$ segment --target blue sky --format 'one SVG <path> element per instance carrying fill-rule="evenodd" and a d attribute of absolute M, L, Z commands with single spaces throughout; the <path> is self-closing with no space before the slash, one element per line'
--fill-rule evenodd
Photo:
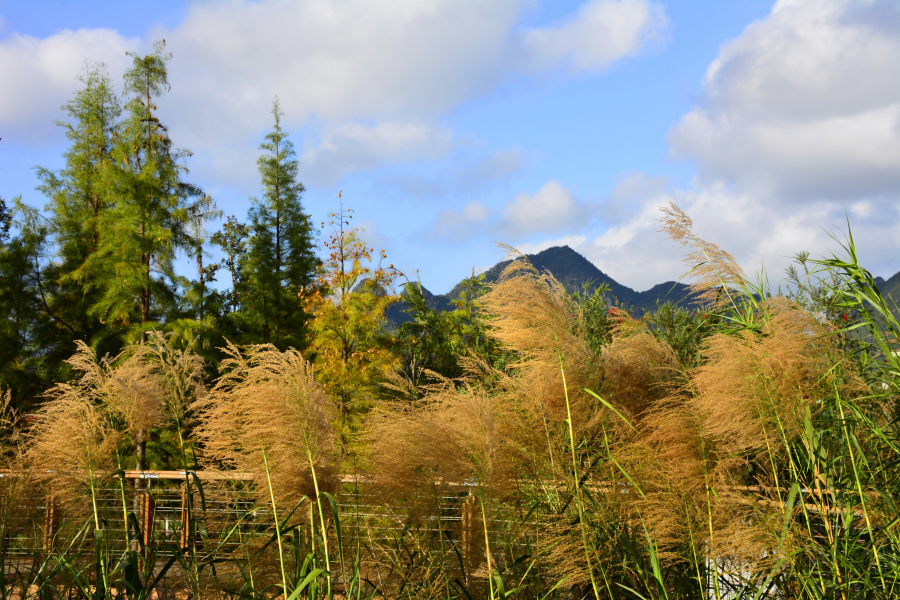
<path fill-rule="evenodd" d="M 827 236 L 849 216 L 863 261 L 875 274 L 887 276 L 900 270 L 900 79 L 900 9 L 895 0 L 761 2 L 602 0 L 553 2 L 381 0 L 281 2 L 51 1 L 0 2 L 0 196 L 43 206 L 32 167 L 60 168 L 66 139 L 52 121 L 64 117 L 58 108 L 78 88 L 75 79 L 84 60 L 107 62 L 114 81 L 119 82 L 128 50 L 147 51 L 156 39 L 165 38 L 174 56 L 170 64 L 172 91 L 158 103 L 175 145 L 193 150 L 190 179 L 212 194 L 225 214 L 243 218 L 259 183 L 254 164 L 258 145 L 271 124 L 270 104 L 277 93 L 301 162 L 305 206 L 317 223 L 336 207 L 338 190 L 366 229 L 365 237 L 408 275 L 435 292 L 446 292 L 471 269 L 487 267 L 501 259 L 495 240 L 530 252 L 566 242 L 620 282 L 640 290 L 683 274 L 680 249 L 656 231 L 659 207 L 673 200 L 693 217 L 699 235 L 727 249 L 750 274 L 765 265 L 776 284 L 790 256 L 800 249 L 822 254 L 836 245 Z"/>

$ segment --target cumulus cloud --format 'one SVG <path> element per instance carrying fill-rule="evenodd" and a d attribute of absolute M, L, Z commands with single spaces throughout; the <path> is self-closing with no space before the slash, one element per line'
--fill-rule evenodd
<path fill-rule="evenodd" d="M 440 212 L 431 229 L 425 236 L 434 239 L 465 240 L 485 231 L 488 222 L 492 215 L 492 211 L 479 201 L 469 201 L 460 211 L 445 210 Z"/>
<path fill-rule="evenodd" d="M 523 57 L 530 68 L 536 70 L 547 69 L 564 62 L 572 71 L 598 71 L 608 68 L 610 64 L 623 57 L 637 55 L 648 46 L 658 46 L 664 43 L 668 29 L 668 20 L 662 5 L 639 1 L 595 0 L 582 4 L 575 14 L 553 25 L 526 30 L 522 33 Z"/>
<path fill-rule="evenodd" d="M 669 134 L 670 149 L 676 157 L 694 159 L 705 181 L 723 180 L 742 187 L 765 189 L 783 201 L 797 202 L 824 199 L 852 200 L 859 197 L 900 194 L 900 77 L 894 76 L 900 61 L 900 4 L 893 0 L 864 0 L 856 1 L 812 0 L 778 2 L 769 16 L 749 25 L 738 38 L 725 45 L 705 73 L 701 103 L 682 118 Z"/>
<path fill-rule="evenodd" d="M 518 194 L 500 210 L 498 231 L 513 239 L 519 238 L 535 233 L 547 233 L 558 232 L 586 222 L 591 208 L 586 204 L 577 202 L 569 190 L 557 181 L 551 179 L 532 195 L 524 192 Z"/>
<path fill-rule="evenodd" d="M 269 109 L 275 94 L 280 96 L 288 127 L 319 125 L 321 145 L 307 150 L 308 173 L 326 183 L 354 170 L 373 168 L 384 162 L 441 156 L 446 150 L 446 136 L 435 123 L 440 116 L 471 99 L 488 94 L 514 74 L 541 74 L 554 69 L 597 72 L 621 59 L 637 55 L 667 27 L 662 6 L 643 0 L 588 0 L 573 15 L 555 24 L 534 28 L 517 26 L 524 2 L 477 2 L 398 0 L 311 0 L 307 2 L 230 0 L 191 4 L 183 22 L 174 28 L 153 30 L 142 40 L 129 40 L 110 30 L 63 31 L 41 40 L 13 34 L 0 41 L 0 126 L 28 135 L 36 123 L 47 124 L 59 114 L 56 109 L 78 88 L 73 81 L 83 59 L 107 60 L 115 80 L 125 67 L 125 49 L 145 51 L 154 39 L 165 38 L 175 58 L 170 65 L 171 94 L 159 106 L 176 142 L 192 149 L 205 166 L 231 178 L 236 168 L 208 156 L 224 146 L 255 146 L 260 133 L 271 125 Z M 382 158 L 375 155 L 373 146 L 382 142 L 387 144 Z"/>
<path fill-rule="evenodd" d="M 739 192 L 728 186 L 717 184 L 688 189 L 660 192 L 653 189 L 637 200 L 632 215 L 597 235 L 567 235 L 534 243 L 516 244 L 519 249 L 529 253 L 560 245 L 569 245 L 619 282 L 640 291 L 684 275 L 690 267 L 682 262 L 683 250 L 659 231 L 660 208 L 674 201 L 692 217 L 696 234 L 732 253 L 751 278 L 761 269 L 765 270 L 770 283 L 776 287 L 783 278 L 784 271 L 798 251 L 803 249 L 821 257 L 839 249 L 829 232 L 841 238 L 846 229 L 846 216 L 850 217 L 857 248 L 864 265 L 876 274 L 889 276 L 900 268 L 895 259 L 900 237 L 900 206 L 886 201 L 861 200 L 848 204 L 840 202 L 817 202 L 785 211 L 751 192 Z"/>
<path fill-rule="evenodd" d="M 332 185 L 349 173 L 370 170 L 391 163 L 435 160 L 444 156 L 450 151 L 453 141 L 452 132 L 446 128 L 406 122 L 381 122 L 370 126 L 353 123 L 348 123 L 330 130 L 327 137 L 319 144 L 304 152 L 301 158 L 301 177 L 314 185 L 327 186 Z"/>
<path fill-rule="evenodd" d="M 586 235 L 566 235 L 559 238 L 546 240 L 536 243 L 530 243 L 524 242 L 516 244 L 515 248 L 519 251 L 525 254 L 535 254 L 552 247 L 567 246 L 574 248 L 583 246 L 587 240 Z"/>
<path fill-rule="evenodd" d="M 80 86 L 76 79 L 82 73 L 85 61 L 108 63 L 111 72 L 121 73 L 128 59 L 124 52 L 137 46 L 139 40 L 129 40 L 108 29 L 63 31 L 44 39 L 13 33 L 0 42 L 0 123 L 9 142 L 33 145 L 45 143 L 54 129 L 53 120 L 63 117 L 58 109 Z"/>
<path fill-rule="evenodd" d="M 683 250 L 659 231 L 660 208 L 674 201 L 691 215 L 697 234 L 732 253 L 751 278 L 763 268 L 771 284 L 777 286 L 796 252 L 804 250 L 820 256 L 841 249 L 829 233 L 841 238 L 849 218 L 861 262 L 876 275 L 890 276 L 900 268 L 900 77 L 892 76 L 900 60 L 900 4 L 890 1 L 835 2 L 811 0 L 799 2 L 779 2 L 768 16 L 748 26 L 739 37 L 723 46 L 705 74 L 702 99 L 668 134 L 672 154 L 695 160 L 700 173 L 687 189 L 675 189 L 666 179 L 638 172 L 624 174 L 597 210 L 606 230 L 590 235 L 577 228 L 578 207 L 566 198 L 561 184 L 518 197 L 502 208 L 468 224 L 485 223 L 495 228 L 536 233 L 539 222 L 557 228 L 557 236 L 546 230 L 543 241 L 514 244 L 527 253 L 567 243 L 619 282 L 641 290 L 685 274 L 690 266 L 682 263 Z"/>
<path fill-rule="evenodd" d="M 204 3 L 193 7 L 182 25 L 167 33 L 174 54 L 185 58 L 173 66 L 173 75 L 185 79 L 179 99 L 198 108 L 213 108 L 208 118 L 198 109 L 195 115 L 217 128 L 212 118 L 239 121 L 280 93 L 286 114 L 299 121 L 313 114 L 326 121 L 356 119 L 423 119 L 437 116 L 475 96 L 489 92 L 514 71 L 536 72 L 567 65 L 576 70 L 600 70 L 620 59 L 638 54 L 647 41 L 666 27 L 663 9 L 644 0 L 590 0 L 576 14 L 558 25 L 534 29 L 516 27 L 522 5 L 517 2 L 478 2 L 391 0 L 385 2 L 316 0 L 308 2 L 254 2 Z"/>
<path fill-rule="evenodd" d="M 623 177 L 600 211 L 609 229 L 574 248 L 622 283 L 642 290 L 686 272 L 678 247 L 659 232 L 659 208 L 673 200 L 691 215 L 698 235 L 730 251 L 751 276 L 763 267 L 776 286 L 795 253 L 803 249 L 820 255 L 839 250 L 829 231 L 840 236 L 849 217 L 862 262 L 876 274 L 890 275 L 900 268 L 896 258 L 900 242 L 900 78 L 889 76 L 900 62 L 900 5 L 890 0 L 830 1 L 779 1 L 768 16 L 749 25 L 739 37 L 724 45 L 704 76 L 701 101 L 668 132 L 669 147 L 674 156 L 694 160 L 700 171 L 689 189 L 673 189 L 665 180 L 634 172 Z"/>
<path fill-rule="evenodd" d="M 551 234 L 585 226 L 589 221 L 595 207 L 590 203 L 577 201 L 569 190 L 558 181 L 550 180 L 532 194 L 521 192 L 497 210 L 491 210 L 479 201 L 468 202 L 460 211 L 441 211 L 428 235 L 438 238 L 469 238 L 482 234 L 489 234 L 496 239 L 515 241 L 536 234 Z"/>
<path fill-rule="evenodd" d="M 663 194 L 673 187 L 666 177 L 649 175 L 640 171 L 621 174 L 609 196 L 599 206 L 601 216 L 604 222 L 615 225 L 635 216 L 648 199 Z"/>

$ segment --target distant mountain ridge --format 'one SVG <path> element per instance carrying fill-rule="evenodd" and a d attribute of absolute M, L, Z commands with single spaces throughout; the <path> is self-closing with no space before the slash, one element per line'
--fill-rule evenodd
<path fill-rule="evenodd" d="M 581 291 L 585 282 L 591 282 L 589 290 L 594 291 L 598 285 L 605 283 L 609 286 L 610 295 L 631 311 L 632 315 L 638 317 L 646 312 L 654 310 L 658 303 L 670 301 L 684 305 L 691 305 L 689 286 L 682 283 L 671 281 L 658 284 L 647 290 L 639 292 L 617 282 L 576 251 L 567 246 L 556 246 L 526 257 L 541 272 L 548 271 L 570 292 Z M 462 281 L 446 294 L 435 295 L 423 287 L 423 291 L 428 307 L 438 310 L 453 310 L 452 301 L 458 298 L 463 288 Z M 875 278 L 876 285 L 883 295 L 900 305 L 900 271 L 886 280 L 880 276 Z M 408 315 L 402 311 L 407 307 L 404 302 L 391 307 L 387 313 L 388 319 L 398 325 L 409 320 Z M 483 272 L 487 283 L 495 283 L 511 261 L 506 259 Z"/>
<path fill-rule="evenodd" d="M 875 277 L 874 280 L 877 287 L 887 301 L 889 308 L 896 312 L 895 304 L 900 308 L 900 271 L 886 280 L 881 277 Z"/>
<path fill-rule="evenodd" d="M 593 291 L 600 285 L 604 283 L 609 286 L 609 294 L 632 312 L 633 316 L 640 316 L 645 312 L 654 310 L 658 302 L 688 303 L 689 290 L 688 285 L 672 281 L 659 284 L 643 292 L 639 292 L 619 283 L 606 274 L 580 254 L 567 246 L 558 246 L 547 249 L 535 254 L 526 255 L 528 260 L 541 272 L 548 271 L 570 292 L 581 291 L 585 283 L 590 283 L 589 291 Z M 435 310 L 453 310 L 452 301 L 458 298 L 463 288 L 462 281 L 446 294 L 438 295 L 433 294 L 423 287 L 427 305 Z M 505 260 L 484 271 L 485 281 L 494 284 L 512 260 Z M 397 324 L 407 321 L 408 317 L 403 311 L 406 305 L 402 303 L 392 306 L 387 315 L 390 320 Z"/>

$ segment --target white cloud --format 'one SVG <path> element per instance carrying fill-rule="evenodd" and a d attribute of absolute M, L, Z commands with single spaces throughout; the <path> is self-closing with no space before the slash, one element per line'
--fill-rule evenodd
<path fill-rule="evenodd" d="M 515 239 L 535 233 L 549 233 L 562 231 L 586 222 L 590 211 L 590 207 L 575 200 L 570 191 L 557 181 L 552 180 L 547 182 L 533 194 L 519 193 L 503 207 L 499 215 L 498 232 L 505 236 Z"/>
<path fill-rule="evenodd" d="M 245 168 L 216 155 L 222 147 L 254 147 L 271 124 L 270 105 L 276 93 L 281 99 L 288 130 L 317 123 L 322 143 L 306 154 L 309 176 L 328 182 L 356 169 L 368 170 L 386 162 L 443 156 L 447 141 L 436 119 L 469 100 L 489 93 L 516 74 L 538 75 L 556 69 L 596 72 L 623 58 L 635 56 L 667 27 L 662 7 L 644 0 L 590 0 L 558 24 L 536 28 L 517 26 L 524 2 L 460 2 L 453 0 L 311 0 L 303 2 L 234 0 L 191 4 L 183 22 L 172 29 L 154 29 L 142 40 L 128 40 L 111 30 L 63 31 L 41 40 L 13 34 L 0 41 L 0 127 L 27 135 L 40 123 L 48 131 L 60 105 L 78 88 L 73 80 L 83 59 L 108 61 L 115 82 L 126 65 L 125 49 L 146 50 L 154 39 L 165 38 L 175 58 L 170 64 L 171 95 L 159 101 L 160 110 L 177 144 L 193 149 L 198 161 L 221 177 L 246 179 Z M 384 142 L 386 152 L 377 156 L 373 146 Z"/>
<path fill-rule="evenodd" d="M 81 85 L 75 79 L 82 74 L 85 61 L 106 62 L 112 72 L 121 72 L 129 59 L 124 53 L 137 45 L 137 40 L 127 40 L 114 31 L 106 29 L 80 30 L 75 31 L 65 30 L 44 39 L 13 33 L 0 42 L 0 123 L 8 142 L 30 145 L 40 144 L 47 141 L 54 129 L 53 120 L 65 118 L 58 109 Z"/>
<path fill-rule="evenodd" d="M 536 28 L 523 32 L 524 55 L 531 69 L 542 70 L 550 68 L 559 63 L 566 63 L 572 71 L 598 71 L 608 68 L 610 64 L 623 57 L 637 55 L 649 45 L 663 43 L 668 29 L 668 21 L 663 6 L 637 0 L 632 1 L 592 0 L 581 5 L 575 14 L 554 25 Z"/>
<path fill-rule="evenodd" d="M 392 188 L 416 199 L 433 198 L 442 198 L 450 195 L 469 194 L 483 191 L 495 185 L 508 182 L 512 174 L 520 170 L 535 153 L 528 153 L 517 147 L 497 149 L 486 155 L 480 155 L 468 144 L 457 138 L 454 142 L 456 150 L 444 160 L 427 169 L 418 168 L 415 172 L 406 170 L 387 173 L 378 177 L 377 183 L 380 188 Z"/>
<path fill-rule="evenodd" d="M 373 257 L 377 262 L 378 252 L 383 249 L 390 248 L 390 239 L 380 231 L 377 223 L 373 221 L 360 221 L 353 224 L 359 229 L 359 237 L 374 250 Z"/>
<path fill-rule="evenodd" d="M 426 237 L 453 240 L 468 239 L 484 231 L 492 213 L 484 204 L 478 201 L 470 201 L 459 211 L 445 210 L 440 212 L 430 231 L 426 233 Z"/>
<path fill-rule="evenodd" d="M 662 7 L 640 0 L 594 1 L 584 4 L 572 18 L 555 27 L 516 29 L 522 3 L 391 0 L 382 2 L 313 0 L 306 2 L 225 2 L 196 4 L 181 25 L 165 34 L 177 59 L 173 64 L 173 94 L 193 107 L 194 116 L 218 128 L 220 118 L 229 117 L 231 123 L 245 120 L 248 111 L 259 111 L 278 93 L 290 118 L 301 122 L 312 114 L 326 121 L 365 119 L 421 119 L 436 116 L 475 96 L 489 92 L 515 70 L 540 71 L 557 68 L 571 58 L 575 70 L 598 70 L 617 60 L 639 53 L 646 40 L 666 26 Z M 521 64 L 522 46 L 530 48 L 528 64 Z"/>
<path fill-rule="evenodd" d="M 649 198 L 666 193 L 671 186 L 666 177 L 648 175 L 642 172 L 630 172 L 623 174 L 618 178 L 614 187 L 609 196 L 600 205 L 600 214 L 604 222 L 611 224 L 618 224 L 634 216 L 646 202 Z"/>
<path fill-rule="evenodd" d="M 705 74 L 702 103 L 681 119 L 668 136 L 673 155 L 695 160 L 705 181 L 725 180 L 743 187 L 765 189 L 785 201 L 856 198 L 900 193 L 900 77 L 895 75 L 900 61 L 900 4 L 893 0 L 828 1 L 779 2 L 769 16 L 748 26 L 739 37 L 724 46 Z"/>
<path fill-rule="evenodd" d="M 552 247 L 563 246 L 568 246 L 572 248 L 583 246 L 587 240 L 586 235 L 566 235 L 556 239 L 550 239 L 537 243 L 519 243 L 514 246 L 517 250 L 525 254 L 535 254 Z"/>
<path fill-rule="evenodd" d="M 522 192 L 496 210 L 491 210 L 479 201 L 468 202 L 460 211 L 441 211 L 430 232 L 429 237 L 466 239 L 482 234 L 488 234 L 496 239 L 514 242 L 535 234 L 550 234 L 583 227 L 588 223 L 594 208 L 591 204 L 577 201 L 569 190 L 556 180 L 550 180 L 533 194 Z"/>
<path fill-rule="evenodd" d="M 599 236 L 589 237 L 570 235 L 533 244 L 518 244 L 521 250 L 531 252 L 553 246 L 567 244 L 619 282 L 640 291 L 684 275 L 689 267 L 682 262 L 683 250 L 660 232 L 660 208 L 672 200 L 690 215 L 698 236 L 722 247 L 733 255 L 752 279 L 760 269 L 765 269 L 771 284 L 776 287 L 783 278 L 784 270 L 798 251 L 807 250 L 820 257 L 840 249 L 828 232 L 841 236 L 845 229 L 848 213 L 862 264 L 877 275 L 891 276 L 900 267 L 895 258 L 900 247 L 900 206 L 886 201 L 861 200 L 845 205 L 839 202 L 818 202 L 788 208 L 770 203 L 754 193 L 737 192 L 721 183 L 671 192 L 650 191 L 641 199 L 636 199 L 633 215 L 610 227 Z"/>
<path fill-rule="evenodd" d="M 581 236 L 574 206 L 557 188 L 551 202 L 549 190 L 522 196 L 482 220 L 484 230 L 535 231 L 542 221 L 563 237 L 547 235 L 545 241 L 515 244 L 527 252 L 563 244 L 570 245 L 619 282 L 640 290 L 678 277 L 687 271 L 681 248 L 659 231 L 660 207 L 673 200 L 691 215 L 697 234 L 732 253 L 751 278 L 762 268 L 776 287 L 795 254 L 802 249 L 819 256 L 841 251 L 829 232 L 841 237 L 849 217 L 861 263 L 877 275 L 890 276 L 900 268 L 900 77 L 893 76 L 900 61 L 900 4 L 890 1 L 827 2 L 829 1 L 779 2 L 769 16 L 748 26 L 741 36 L 724 46 L 704 77 L 702 100 L 670 131 L 669 142 L 673 155 L 695 159 L 700 173 L 690 188 L 673 190 L 667 180 L 637 172 L 624 175 L 598 210 L 608 228 L 599 235 Z"/>
<path fill-rule="evenodd" d="M 332 129 L 321 143 L 305 152 L 301 158 L 301 178 L 315 185 L 327 186 L 335 184 L 340 178 L 352 172 L 368 171 L 389 163 L 434 160 L 446 156 L 452 147 L 453 137 L 450 129 L 406 122 L 383 122 L 370 126 L 351 123 Z"/>

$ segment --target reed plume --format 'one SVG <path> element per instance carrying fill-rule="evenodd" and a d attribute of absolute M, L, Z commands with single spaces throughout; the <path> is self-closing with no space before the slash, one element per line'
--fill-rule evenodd
<path fill-rule="evenodd" d="M 12 395 L 10 389 L 0 393 L 0 469 L 12 469 L 18 467 L 17 463 L 22 454 L 24 439 L 22 433 L 24 425 L 22 417 L 12 404 Z"/>
<path fill-rule="evenodd" d="M 98 359 L 95 350 L 78 340 L 76 353 L 66 362 L 81 376 L 69 382 L 57 384 L 46 393 L 46 402 L 36 414 L 34 424 L 29 434 L 28 458 L 36 477 L 50 486 L 59 500 L 73 502 L 85 496 L 95 495 L 102 482 L 111 476 L 118 464 L 118 449 L 126 433 L 135 433 L 139 427 L 148 427 L 158 420 L 159 391 L 151 374 L 126 349 L 120 357 Z M 117 367 L 113 365 L 119 358 L 124 362 Z"/>
<path fill-rule="evenodd" d="M 36 413 L 34 423 L 29 434 L 28 458 L 35 478 L 49 487 L 57 501 L 74 508 L 86 497 L 96 501 L 98 491 L 109 478 L 117 466 L 117 448 L 122 436 L 96 401 L 92 389 L 78 381 L 66 384 L 58 384 L 46 394 L 48 400 L 42 409 Z"/>
<path fill-rule="evenodd" d="M 432 393 L 414 410 L 377 411 L 371 417 L 367 434 L 369 467 L 382 492 L 389 493 L 393 500 L 411 500 L 424 493 L 426 506 L 434 507 L 432 495 L 436 484 L 443 489 L 468 482 L 489 489 L 510 478 L 509 456 L 504 447 L 504 425 L 509 416 L 504 413 L 503 399 L 473 387 L 460 390 L 448 385 L 444 390 Z"/>
<path fill-rule="evenodd" d="M 303 496 L 316 497 L 316 487 L 312 472 L 314 468 L 320 490 L 333 491 L 338 483 L 338 449 L 332 423 L 337 416 L 319 384 L 315 381 L 311 367 L 297 350 L 292 349 L 282 352 L 271 345 L 257 345 L 241 348 L 229 343 L 223 350 L 225 356 L 220 367 L 222 375 L 207 396 L 196 401 L 192 406 L 198 420 L 196 434 L 202 445 L 208 464 L 222 468 L 255 473 L 257 493 L 264 502 L 269 496 L 266 472 L 270 474 L 275 497 L 283 507 L 295 505 Z"/>
<path fill-rule="evenodd" d="M 689 404 L 703 418 L 706 435 L 719 446 L 724 471 L 734 471 L 724 461 L 744 460 L 781 449 L 778 437 L 793 438 L 799 430 L 805 409 L 834 393 L 836 386 L 853 386 L 860 391 L 858 379 L 854 378 L 843 382 L 838 379 L 838 373 L 850 373 L 846 369 L 836 370 L 831 367 L 841 361 L 829 330 L 810 313 L 784 299 L 776 298 L 762 304 L 765 316 L 761 334 L 742 332 L 735 335 L 716 335 L 709 339 L 705 351 L 708 361 L 690 373 L 695 392 Z"/>
<path fill-rule="evenodd" d="M 40 503 L 39 496 L 31 476 L 31 471 L 27 469 L 25 424 L 21 415 L 12 405 L 12 393 L 8 390 L 0 395 L 0 468 L 10 472 L 0 474 L 0 557 L 8 548 L 9 542 L 19 533 L 28 533 L 29 525 L 34 522 Z"/>
<path fill-rule="evenodd" d="M 518 380 L 529 384 L 531 397 L 538 399 L 553 420 L 564 420 L 566 413 L 566 403 L 562 375 L 559 368 L 561 358 L 565 366 L 572 401 L 578 408 L 573 409 L 578 428 L 590 420 L 592 411 L 585 405 L 591 403 L 583 388 L 595 388 L 599 377 L 597 358 L 577 329 L 575 320 L 578 314 L 563 286 L 549 273 L 540 273 L 514 249 L 504 245 L 514 259 L 503 272 L 491 291 L 480 299 L 480 304 L 490 319 L 493 335 L 518 357 L 515 363 Z"/>
<path fill-rule="evenodd" d="M 747 280 L 744 272 L 732 255 L 717 245 L 699 238 L 693 230 L 693 223 L 689 216 L 671 200 L 669 206 L 660 208 L 664 215 L 660 220 L 662 224 L 661 231 L 667 234 L 669 238 L 688 249 L 683 260 L 691 269 L 685 274 L 694 278 L 691 289 L 700 301 L 712 303 L 728 301 L 729 288 L 742 288 Z"/>
<path fill-rule="evenodd" d="M 196 353 L 196 338 L 189 340 L 182 349 L 177 346 L 175 334 L 166 334 L 156 331 L 149 333 L 147 343 L 132 347 L 131 351 L 135 360 L 149 368 L 161 393 L 162 419 L 183 427 L 190 425 L 189 411 L 192 404 L 204 397 L 207 391 L 204 382 L 205 361 Z"/>

